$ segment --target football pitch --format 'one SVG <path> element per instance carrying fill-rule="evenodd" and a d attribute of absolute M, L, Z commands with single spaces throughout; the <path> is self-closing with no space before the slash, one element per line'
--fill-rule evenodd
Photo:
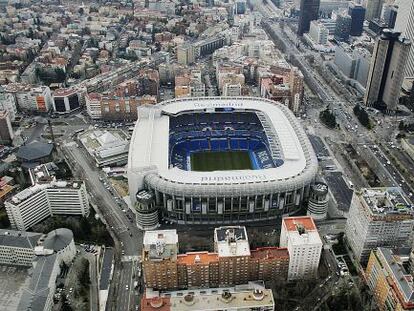
<path fill-rule="evenodd" d="M 248 152 L 244 151 L 228 151 L 224 152 L 200 152 L 191 154 L 191 171 L 211 171 L 234 170 L 245 170 L 252 169 L 252 164 Z"/>

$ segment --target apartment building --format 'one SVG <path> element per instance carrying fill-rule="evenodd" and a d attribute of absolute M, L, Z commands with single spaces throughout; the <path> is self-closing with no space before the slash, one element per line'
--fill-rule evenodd
<path fill-rule="evenodd" d="M 176 289 L 178 285 L 177 267 L 178 245 L 178 236 L 175 230 L 161 230 L 159 231 L 146 231 L 144 235 L 143 246 L 143 252 L 142 261 L 143 273 L 146 287 L 160 289 L 160 290 L 171 289 Z"/>
<path fill-rule="evenodd" d="M 382 311 L 391 310 L 397 310 L 401 311 L 414 309 L 414 289 L 413 276 L 408 269 L 408 262 L 410 255 L 410 249 L 395 249 L 379 247 L 371 252 L 368 263 L 365 275 L 367 283 L 371 291 L 378 310 Z"/>
<path fill-rule="evenodd" d="M 146 287 L 162 290 L 193 288 L 207 288 L 229 286 L 248 283 L 250 281 L 276 279 L 286 280 L 289 266 L 289 255 L 286 248 L 272 247 L 261 248 L 250 250 L 247 234 L 245 227 L 221 227 L 214 230 L 214 252 L 201 251 L 178 254 L 178 237 L 175 230 L 146 231 L 144 238 L 143 263 L 144 279 Z"/>
<path fill-rule="evenodd" d="M 289 217 L 283 218 L 280 240 L 280 246 L 288 248 L 289 256 L 289 263 L 288 280 L 294 280 L 312 278 L 316 278 L 323 245 L 312 217 L 308 216 L 303 216 L 301 217 Z"/>
<path fill-rule="evenodd" d="M 363 189 L 358 193 L 354 193 L 346 226 L 346 237 L 349 245 L 353 251 L 355 258 L 363 264 L 367 263 L 370 253 L 378 247 L 410 247 L 412 242 L 412 234 L 414 223 L 414 211 L 412 206 L 400 188 L 396 187 L 391 187 L 387 188 L 375 188 Z"/>
<path fill-rule="evenodd" d="M 6 93 L 13 94 L 16 100 L 17 106 L 22 110 L 45 112 L 49 111 L 53 106 L 53 101 L 51 93 L 50 88 L 46 86 L 37 86 L 35 87 L 27 84 L 15 83 L 3 85 L 3 87 Z"/>

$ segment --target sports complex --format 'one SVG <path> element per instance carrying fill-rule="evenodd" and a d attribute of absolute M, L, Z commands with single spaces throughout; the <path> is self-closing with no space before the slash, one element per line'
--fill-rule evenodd
<path fill-rule="evenodd" d="M 138 227 L 152 227 L 159 217 L 181 224 L 208 224 L 237 223 L 269 220 L 297 212 L 309 194 L 310 185 L 314 182 L 317 169 L 317 160 L 309 140 L 296 118 L 286 106 L 268 99 L 247 97 L 207 97 L 203 98 L 189 98 L 166 101 L 154 106 L 143 106 L 138 108 L 138 119 L 131 139 L 128 163 L 128 176 L 131 202 L 136 207 Z"/>

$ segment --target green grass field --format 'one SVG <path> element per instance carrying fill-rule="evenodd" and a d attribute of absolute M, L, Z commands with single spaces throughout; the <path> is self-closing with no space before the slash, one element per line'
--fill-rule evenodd
<path fill-rule="evenodd" d="M 209 171 L 232 170 L 245 170 L 252 169 L 252 164 L 248 152 L 242 151 L 232 151 L 230 152 L 205 152 L 195 153 L 191 154 L 191 167 L 192 171 Z"/>

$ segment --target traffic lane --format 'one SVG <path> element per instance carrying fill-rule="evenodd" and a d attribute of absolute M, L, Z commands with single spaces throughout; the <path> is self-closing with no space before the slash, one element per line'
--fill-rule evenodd
<path fill-rule="evenodd" d="M 119 236 L 120 240 L 123 241 L 125 249 L 125 255 L 139 255 L 139 253 L 142 248 L 142 241 L 143 235 L 141 231 L 136 227 L 134 223 L 129 220 L 114 199 L 113 195 L 106 189 L 103 183 L 99 180 L 100 176 L 97 171 L 90 169 L 90 165 L 85 160 L 80 153 L 79 148 L 70 148 L 75 153 L 79 153 L 78 162 L 86 171 L 89 177 L 88 188 L 95 198 L 106 203 L 107 204 L 100 204 L 101 209 L 107 218 L 111 220 L 110 224 L 115 233 Z M 141 249 L 138 247 L 141 246 Z"/>

